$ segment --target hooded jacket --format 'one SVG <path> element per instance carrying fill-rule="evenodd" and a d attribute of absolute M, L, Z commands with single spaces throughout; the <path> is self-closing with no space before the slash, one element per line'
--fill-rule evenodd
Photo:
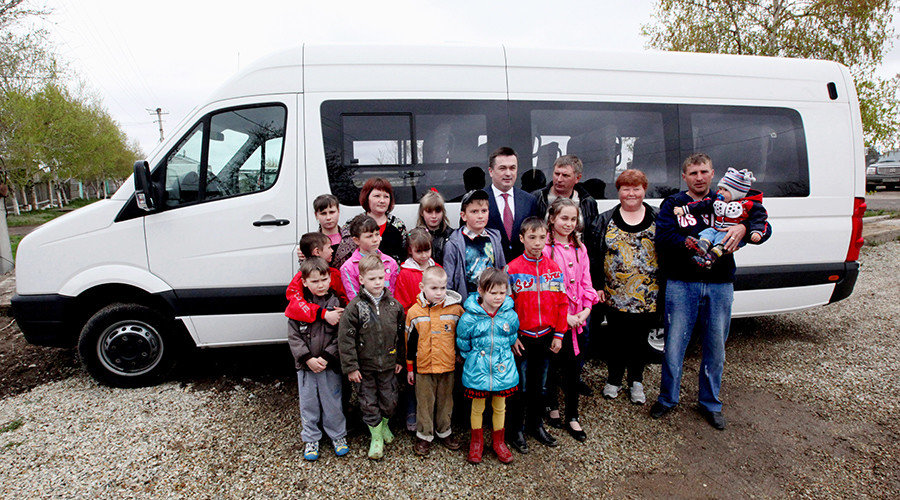
<path fill-rule="evenodd" d="M 406 322 L 406 365 L 409 372 L 438 374 L 454 371 L 456 358 L 455 339 L 458 322 L 464 311 L 460 295 L 454 291 L 447 290 L 445 299 L 441 303 L 432 305 L 425 298 L 420 291 L 415 304 L 408 310 Z"/>
<path fill-rule="evenodd" d="M 494 316 L 488 314 L 478 300 L 479 296 L 476 292 L 465 301 L 465 312 L 458 323 L 456 343 L 461 355 L 465 360 L 463 369 L 462 382 L 465 387 L 479 391 L 499 392 L 513 388 L 520 382 L 514 359 L 512 348 L 518 337 L 517 332 L 519 325 L 518 317 L 513 308 L 513 300 L 507 296 Z"/>
<path fill-rule="evenodd" d="M 295 320 L 309 323 L 322 318 L 326 310 L 320 307 L 314 302 L 307 301 L 305 295 L 305 290 L 302 284 L 302 275 L 298 272 L 288 286 L 286 293 L 286 297 L 288 301 L 288 305 L 285 311 L 285 315 L 289 318 Z M 341 305 L 347 304 L 347 298 L 342 283 L 339 270 L 331 266 L 329 269 L 331 281 L 330 288 L 336 295 Z"/>
<path fill-rule="evenodd" d="M 417 298 L 421 291 L 419 285 L 422 281 L 424 269 L 431 266 L 440 266 L 431 258 L 425 268 L 420 267 L 411 257 L 401 264 L 395 289 L 395 295 L 407 312 L 416 302 Z"/>
<path fill-rule="evenodd" d="M 338 357 L 337 326 L 328 324 L 323 318 L 319 317 L 308 322 L 289 319 L 288 343 L 295 361 L 295 369 L 300 370 L 310 370 L 306 362 L 312 358 L 321 357 L 326 360 L 328 369 L 339 371 Z M 306 293 L 305 303 L 317 306 L 319 310 L 323 312 L 339 305 L 339 299 L 330 292 L 324 296 L 319 297 Z"/>
<path fill-rule="evenodd" d="M 690 282 L 723 283 L 734 283 L 735 265 L 733 254 L 729 253 L 717 259 L 710 269 L 701 269 L 693 261 L 694 252 L 687 248 L 684 243 L 687 236 L 697 236 L 703 230 L 712 226 L 713 220 L 710 215 L 688 216 L 674 216 L 674 208 L 686 206 L 695 200 L 685 191 L 670 196 L 663 201 L 660 207 L 656 221 L 656 235 L 655 242 L 661 276 L 666 279 Z M 750 231 L 749 222 L 745 220 L 740 223 L 749 227 L 744 240 L 751 244 L 763 244 L 772 234 L 771 224 L 765 223 L 763 238 L 757 243 L 753 243 L 749 238 Z M 709 192 L 703 198 L 715 200 L 715 192 Z"/>
<path fill-rule="evenodd" d="M 724 231 L 737 224 L 746 222 L 748 229 L 748 234 L 755 232 L 761 236 L 766 233 L 767 219 L 767 212 L 762 204 L 763 194 L 759 191 L 750 189 L 745 197 L 727 203 L 717 197 L 693 201 L 682 207 L 686 213 L 693 215 L 713 215 L 713 229 Z"/>
<path fill-rule="evenodd" d="M 405 314 L 402 306 L 386 288 L 377 303 L 368 292 L 360 293 L 347 305 L 340 320 L 338 332 L 338 344 L 342 369 L 345 375 L 357 370 L 363 371 L 378 372 L 394 370 L 396 364 L 403 364 L 405 359 L 403 338 L 404 334 Z"/>
<path fill-rule="evenodd" d="M 360 282 L 359 263 L 363 257 L 358 247 L 347 260 L 341 266 L 340 271 L 342 281 L 347 298 L 351 300 L 359 294 L 361 287 Z M 388 291 L 394 294 L 395 287 L 399 272 L 399 267 L 396 261 L 388 255 L 379 250 L 377 254 L 385 266 L 385 286 Z"/>
<path fill-rule="evenodd" d="M 460 228 L 451 234 L 444 249 L 444 267 L 448 275 L 447 288 L 459 292 L 464 302 L 468 297 L 465 274 L 466 270 L 466 238 L 464 229 Z M 504 255 L 501 236 L 499 231 L 485 227 L 484 234 L 490 239 L 494 255 L 494 268 L 503 269 L 507 263 Z"/>

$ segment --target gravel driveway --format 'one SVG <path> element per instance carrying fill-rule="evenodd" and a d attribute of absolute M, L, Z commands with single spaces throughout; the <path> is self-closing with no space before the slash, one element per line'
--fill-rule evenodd
<path fill-rule="evenodd" d="M 365 459 L 366 439 L 361 434 L 351 438 L 351 456 L 339 460 L 326 445 L 318 463 L 303 462 L 294 382 L 284 347 L 247 354 L 204 354 L 172 382 L 151 388 L 123 390 L 100 387 L 80 371 L 0 400 L 0 489 L 5 497 L 196 498 L 294 498 L 303 496 L 460 497 L 466 496 L 559 497 L 723 497 L 746 496 L 787 497 L 900 496 L 900 371 L 900 314 L 900 243 L 893 242 L 863 249 L 863 268 L 854 295 L 843 302 L 798 313 L 734 321 L 728 345 L 723 399 L 729 424 L 724 433 L 710 428 L 693 409 L 700 353 L 693 347 L 685 364 L 683 404 L 662 422 L 649 419 L 646 407 L 633 406 L 623 398 L 610 402 L 597 397 L 584 399 L 582 423 L 590 436 L 583 446 L 557 431 L 562 445 L 552 450 L 533 443 L 530 455 L 516 455 L 514 464 L 502 467 L 491 454 L 479 467 L 466 464 L 463 453 L 435 447 L 427 458 L 412 453 L 413 440 L 405 435 L 388 447 L 385 460 L 376 463 Z M 33 348 L 42 358 L 31 364 L 39 371 L 49 362 L 69 366 L 71 351 Z M 606 370 L 602 365 L 591 364 L 586 377 L 598 393 Z M 655 398 L 659 382 L 658 364 L 647 369 L 648 399 Z"/>

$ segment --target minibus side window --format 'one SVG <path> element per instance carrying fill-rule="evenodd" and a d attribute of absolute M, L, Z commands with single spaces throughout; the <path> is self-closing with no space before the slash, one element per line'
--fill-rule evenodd
<path fill-rule="evenodd" d="M 193 202 L 199 200 L 199 168 L 201 155 L 203 122 L 199 123 L 188 133 L 177 148 L 168 155 L 166 162 L 166 206 L 173 207 L 185 203 Z"/>
<path fill-rule="evenodd" d="M 450 201 L 459 199 L 468 188 L 464 179 L 483 178 L 488 159 L 490 138 L 501 137 L 505 131 L 505 103 L 493 101 L 412 100 L 374 101 L 327 101 L 322 104 L 323 137 L 330 188 L 343 205 L 357 205 L 360 188 L 368 178 L 383 177 L 392 184 L 396 204 L 414 204 L 431 188 L 437 188 Z"/>
<path fill-rule="evenodd" d="M 683 144 L 695 151 L 705 152 L 712 158 L 718 180 L 728 167 L 751 170 L 755 177 L 752 188 L 763 192 L 766 197 L 803 197 L 809 195 L 808 161 L 802 119 L 797 111 L 783 108 L 743 107 L 733 106 L 682 106 L 680 111 L 683 120 L 682 133 L 690 135 L 683 138 Z"/>
<path fill-rule="evenodd" d="M 250 193 L 267 189 L 272 186 L 277 178 L 282 159 L 286 113 L 285 107 L 280 106 L 260 106 L 228 110 L 205 116 L 185 137 L 177 148 L 166 159 L 166 206 L 170 208 L 201 201 Z"/>
<path fill-rule="evenodd" d="M 552 177 L 554 161 L 560 156 L 570 154 L 578 156 L 584 164 L 583 185 L 596 199 L 616 199 L 615 178 L 627 168 L 638 168 L 647 175 L 649 182 L 647 198 L 663 198 L 679 189 L 677 120 L 674 106 L 637 104 L 611 103 L 534 102 L 529 103 L 516 103 L 514 114 L 531 123 L 532 157 L 529 166 L 543 175 L 549 181 Z M 520 159 L 520 170 L 524 162 Z"/>

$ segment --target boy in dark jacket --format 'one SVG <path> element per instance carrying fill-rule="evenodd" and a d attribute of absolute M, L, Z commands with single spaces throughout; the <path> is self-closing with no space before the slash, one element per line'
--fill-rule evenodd
<path fill-rule="evenodd" d="M 395 375 L 401 371 L 405 362 L 404 341 L 405 311 L 399 302 L 385 287 L 385 266 L 379 255 L 371 254 L 362 258 L 359 262 L 360 293 L 348 304 L 341 318 L 338 333 L 338 344 L 342 368 L 349 380 L 355 384 L 364 421 L 369 428 L 372 437 L 368 455 L 370 459 L 380 459 L 383 455 L 384 444 L 392 442 L 393 436 L 388 427 L 388 420 L 393 414 L 397 404 L 399 386 Z"/>
<path fill-rule="evenodd" d="M 306 322 L 291 318 L 291 310 L 297 310 L 296 298 L 288 307 L 289 327 L 288 342 L 295 361 L 298 380 L 299 403 L 301 411 L 302 427 L 301 436 L 305 444 L 304 459 L 316 460 L 319 454 L 318 442 L 321 437 L 320 423 L 333 442 L 337 457 L 348 453 L 346 438 L 346 421 L 342 410 L 341 395 L 341 376 L 339 370 L 337 328 L 326 320 L 325 315 L 335 310 L 339 304 L 338 299 L 330 289 L 331 280 L 327 263 L 322 258 L 312 257 L 303 262 L 299 273 L 303 287 L 304 303 L 307 307 L 313 304 L 322 312 L 312 321 Z"/>

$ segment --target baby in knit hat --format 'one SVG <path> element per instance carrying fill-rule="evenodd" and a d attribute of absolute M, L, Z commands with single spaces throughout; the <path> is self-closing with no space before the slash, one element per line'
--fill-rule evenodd
<path fill-rule="evenodd" d="M 762 204 L 762 193 L 756 190 L 750 189 L 751 183 L 756 180 L 751 171 L 745 169 L 739 170 L 729 167 L 717 186 L 715 199 L 706 198 L 674 209 L 674 214 L 680 217 L 690 215 L 696 216 L 705 215 L 714 217 L 710 227 L 700 232 L 699 238 L 688 237 L 684 244 L 697 253 L 694 259 L 698 265 L 708 268 L 725 253 L 723 241 L 727 229 L 737 224 L 744 224 L 752 242 L 757 243 L 761 240 L 767 229 L 767 213 Z M 743 247 L 747 241 L 742 241 L 738 246 Z"/>

